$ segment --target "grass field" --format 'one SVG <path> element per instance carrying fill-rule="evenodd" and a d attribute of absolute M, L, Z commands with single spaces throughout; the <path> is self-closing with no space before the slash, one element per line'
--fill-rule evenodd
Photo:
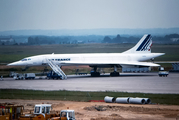
<path fill-rule="evenodd" d="M 0 99 L 16 99 L 39 100 L 55 100 L 74 101 L 86 101 L 84 102 L 91 100 L 103 100 L 105 96 L 120 97 L 133 97 L 150 98 L 153 104 L 162 104 L 175 105 L 179 105 L 179 94 L 154 94 L 140 93 L 136 93 L 118 92 L 107 91 L 105 92 L 90 92 L 72 91 L 65 91 L 67 90 L 59 91 L 49 91 L 31 90 L 26 90 L 8 89 L 0 89 Z"/>

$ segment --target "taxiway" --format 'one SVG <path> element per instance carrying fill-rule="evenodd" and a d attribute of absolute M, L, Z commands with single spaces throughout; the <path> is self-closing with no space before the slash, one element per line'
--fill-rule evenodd
<path fill-rule="evenodd" d="M 107 74 L 100 77 L 90 77 L 90 75 L 81 75 L 83 76 L 77 75 L 68 75 L 66 80 L 49 80 L 45 79 L 25 80 L 15 80 L 12 78 L 4 78 L 4 80 L 0 82 L 0 89 L 23 89 L 44 90 L 62 90 L 83 91 L 112 91 L 131 92 L 152 93 L 160 93 L 179 94 L 179 73 L 170 73 L 168 77 L 160 77 L 159 78 L 158 73 L 120 73 L 122 74 L 118 77 L 111 77 Z"/>

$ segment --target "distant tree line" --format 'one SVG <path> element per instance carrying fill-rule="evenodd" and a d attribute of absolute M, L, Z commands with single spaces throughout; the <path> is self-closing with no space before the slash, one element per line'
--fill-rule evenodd
<path fill-rule="evenodd" d="M 71 44 L 86 43 L 92 43 L 90 42 L 100 43 L 102 40 L 104 36 L 88 35 L 90 36 L 32 36 L 28 37 L 28 41 L 27 44 L 30 45 L 46 44 Z"/>
<path fill-rule="evenodd" d="M 171 35 L 166 35 L 163 37 L 158 37 L 154 36 L 153 39 L 153 40 L 155 43 L 164 44 L 179 44 L 179 34 L 169 34 Z"/>
<path fill-rule="evenodd" d="M 34 45 L 47 44 L 77 44 L 94 43 L 137 43 L 140 39 L 143 36 L 137 36 L 121 35 L 117 34 L 119 35 L 113 36 L 108 35 L 110 36 L 95 35 L 77 36 L 39 36 L 12 36 L 12 38 L 17 42 L 14 44 L 14 43 L 10 45 Z M 152 36 L 153 43 L 162 44 L 179 44 L 179 34 L 169 34 L 171 35 L 159 36 Z M 4 39 L 4 36 L 0 36 L 0 45 L 4 45 L 1 39 Z M 19 41 L 21 42 L 18 42 Z"/>
<path fill-rule="evenodd" d="M 117 36 L 112 38 L 113 37 L 105 36 L 102 42 L 103 43 L 137 43 L 140 39 L 140 37 L 132 37 L 134 36 L 127 37 L 123 37 L 118 34 Z M 167 35 L 163 37 L 155 36 L 152 37 L 152 39 L 154 43 L 165 44 L 179 44 L 179 34 L 169 34 L 171 35 Z"/>
<path fill-rule="evenodd" d="M 107 36 L 105 36 L 102 42 L 103 43 L 135 43 L 139 41 L 139 38 L 137 37 L 132 37 L 134 36 L 128 37 L 122 37 L 118 34 L 116 37 L 112 38 L 111 38 Z"/>
<path fill-rule="evenodd" d="M 70 41 L 68 37 L 63 37 L 65 38 L 59 37 L 55 37 L 43 36 L 39 36 L 31 37 L 33 36 L 29 37 L 28 38 L 28 44 L 31 45 L 46 44 L 70 44 L 70 42 L 76 43 L 74 42 L 76 41 Z"/>

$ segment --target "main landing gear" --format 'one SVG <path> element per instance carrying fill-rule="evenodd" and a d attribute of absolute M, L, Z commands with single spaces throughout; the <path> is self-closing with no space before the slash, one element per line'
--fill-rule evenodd
<path fill-rule="evenodd" d="M 91 76 L 94 77 L 99 77 L 100 75 L 99 71 L 98 73 L 97 70 L 97 66 L 96 68 L 95 66 L 93 71 L 91 71 Z M 112 72 L 111 71 L 110 76 L 119 76 L 120 75 L 118 71 L 117 73 L 117 68 L 118 67 L 114 66 L 114 72 Z"/>
<path fill-rule="evenodd" d="M 112 72 L 111 71 L 110 76 L 119 76 L 120 75 L 118 71 L 117 73 L 117 68 L 118 67 L 114 66 L 114 72 Z"/>
<path fill-rule="evenodd" d="M 99 77 L 100 75 L 100 73 L 96 71 L 97 69 L 97 67 L 94 67 L 94 71 L 91 71 L 91 76 L 94 77 Z"/>
<path fill-rule="evenodd" d="M 115 72 L 111 72 L 110 75 L 111 76 L 119 76 L 120 75 L 119 72 L 113 71 Z"/>

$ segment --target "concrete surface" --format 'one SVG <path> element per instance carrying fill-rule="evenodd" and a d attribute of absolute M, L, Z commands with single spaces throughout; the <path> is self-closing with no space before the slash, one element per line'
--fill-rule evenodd
<path fill-rule="evenodd" d="M 67 76 L 67 80 L 48 80 L 44 79 L 26 80 L 15 80 L 12 78 L 4 78 L 4 80 L 0 82 L 0 89 L 24 89 L 45 90 L 65 90 L 86 91 L 114 91 L 131 92 L 152 93 L 172 93 L 179 94 L 179 73 L 171 73 L 166 77 L 160 77 L 159 78 L 158 73 L 121 73 L 121 76 L 117 77 L 110 77 L 109 74 L 105 75 L 103 75 L 100 77 L 90 77 L 90 75 L 80 75 L 82 76 L 76 75 L 69 75 Z"/>

